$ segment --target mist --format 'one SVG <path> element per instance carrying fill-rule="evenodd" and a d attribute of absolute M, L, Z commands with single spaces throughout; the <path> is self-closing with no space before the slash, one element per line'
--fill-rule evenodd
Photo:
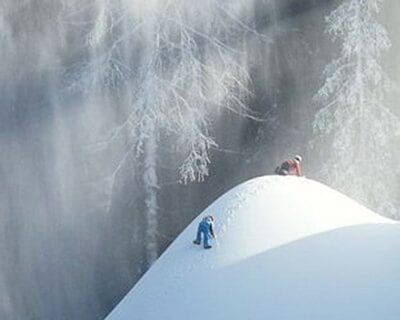
<path fill-rule="evenodd" d="M 299 153 L 304 156 L 303 171 L 306 176 L 330 184 L 383 215 L 398 218 L 399 170 L 398 133 L 390 131 L 384 135 L 391 141 L 382 147 L 386 156 L 369 144 L 362 150 L 362 157 L 373 156 L 354 171 L 360 181 L 358 190 L 352 189 L 353 179 L 335 185 L 333 166 L 327 165 L 332 149 L 332 136 L 318 135 L 313 128 L 317 113 L 325 105 L 314 98 L 326 81 L 325 67 L 341 54 L 341 43 L 334 41 L 326 31 L 326 17 L 344 1 L 284 0 L 223 1 L 211 0 L 196 2 L 181 1 L 75 0 L 4 0 L 0 5 L 0 292 L 0 319 L 103 319 L 185 226 L 213 200 L 238 183 L 258 175 L 271 174 L 280 161 Z M 400 4 L 390 1 L 380 3 L 381 10 L 373 17 L 386 29 L 391 45 L 380 56 L 379 65 L 395 85 L 380 98 L 380 104 L 389 110 L 394 118 L 399 117 L 400 43 L 398 19 Z M 371 179 L 379 180 L 381 195 L 374 194 Z M 373 178 L 366 179 L 365 172 L 374 172 Z M 339 157 L 335 163 L 345 163 Z"/>

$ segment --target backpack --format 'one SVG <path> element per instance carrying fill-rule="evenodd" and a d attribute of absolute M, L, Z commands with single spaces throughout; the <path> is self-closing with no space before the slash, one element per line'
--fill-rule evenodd
<path fill-rule="evenodd" d="M 279 166 L 275 169 L 275 173 L 281 175 L 288 175 L 290 171 L 290 165 L 289 160 L 286 160 Z"/>
<path fill-rule="evenodd" d="M 287 160 L 283 162 L 280 167 L 280 171 L 284 170 L 285 171 L 289 172 L 290 168 L 290 165 L 289 160 Z"/>

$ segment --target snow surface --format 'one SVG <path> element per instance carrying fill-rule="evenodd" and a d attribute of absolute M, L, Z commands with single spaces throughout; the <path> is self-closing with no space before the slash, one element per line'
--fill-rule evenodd
<path fill-rule="evenodd" d="M 187 227 L 106 319 L 111 320 L 122 320 L 245 319 L 307 320 L 312 319 L 377 319 L 381 320 L 400 319 L 400 225 L 378 215 L 345 196 L 315 181 L 296 177 L 266 176 L 253 179 L 234 188 L 215 201 Z M 199 220 L 211 213 L 216 219 L 217 238 L 210 250 L 192 244 Z"/>

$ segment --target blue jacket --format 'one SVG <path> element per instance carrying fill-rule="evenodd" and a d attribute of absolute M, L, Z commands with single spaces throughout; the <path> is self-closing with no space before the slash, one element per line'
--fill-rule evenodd
<path fill-rule="evenodd" d="M 211 218 L 209 217 L 205 217 L 200 223 L 199 227 L 201 230 L 202 231 L 208 233 L 213 237 L 215 237 L 214 228 L 214 224 Z"/>

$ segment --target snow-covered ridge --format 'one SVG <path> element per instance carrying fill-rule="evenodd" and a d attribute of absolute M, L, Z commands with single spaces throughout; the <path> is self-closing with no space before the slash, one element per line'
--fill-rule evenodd
<path fill-rule="evenodd" d="M 108 317 L 107 320 L 223 319 L 396 319 L 400 313 L 400 259 L 396 258 L 400 250 L 400 229 L 398 224 L 376 214 L 343 195 L 317 182 L 297 177 L 265 176 L 248 181 L 232 189 L 213 203 L 188 226 Z M 212 214 L 216 219 L 217 238 L 212 249 L 207 251 L 192 244 L 199 220 L 206 214 Z"/>

